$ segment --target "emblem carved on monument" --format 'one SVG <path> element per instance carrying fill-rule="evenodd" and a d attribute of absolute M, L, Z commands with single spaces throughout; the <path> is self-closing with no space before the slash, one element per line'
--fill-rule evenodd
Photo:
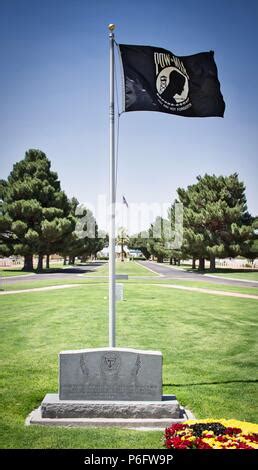
<path fill-rule="evenodd" d="M 110 374 L 110 375 L 118 373 L 120 369 L 121 363 L 121 359 L 119 354 L 115 352 L 107 352 L 102 356 L 101 361 L 101 369 L 103 373 Z"/>

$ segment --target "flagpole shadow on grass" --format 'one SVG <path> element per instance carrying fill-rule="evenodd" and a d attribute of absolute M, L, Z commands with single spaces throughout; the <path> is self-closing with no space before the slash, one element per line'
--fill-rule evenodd
<path fill-rule="evenodd" d="M 234 380 L 224 381 L 204 382 L 197 383 L 175 384 L 169 384 L 163 383 L 163 386 L 170 387 L 174 387 L 172 388 L 179 387 L 199 386 L 212 385 L 219 385 L 237 383 L 258 383 L 258 379 L 252 379 L 250 380 Z"/>

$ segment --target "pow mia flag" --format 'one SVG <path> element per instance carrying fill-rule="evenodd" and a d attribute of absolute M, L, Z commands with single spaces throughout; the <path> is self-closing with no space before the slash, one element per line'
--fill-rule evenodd
<path fill-rule="evenodd" d="M 171 52 L 165 49 L 148 46 L 127 45 L 119 44 L 124 74 L 124 111 L 155 111 L 189 117 L 202 117 L 217 116 L 224 117 L 225 104 L 221 93 L 213 51 L 200 53 L 189 56 L 176 56 Z"/>

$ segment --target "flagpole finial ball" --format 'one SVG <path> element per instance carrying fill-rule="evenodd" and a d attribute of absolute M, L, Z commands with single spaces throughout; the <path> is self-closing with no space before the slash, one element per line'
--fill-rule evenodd
<path fill-rule="evenodd" d="M 115 27 L 115 24 L 109 24 L 108 27 L 110 31 L 114 31 Z"/>

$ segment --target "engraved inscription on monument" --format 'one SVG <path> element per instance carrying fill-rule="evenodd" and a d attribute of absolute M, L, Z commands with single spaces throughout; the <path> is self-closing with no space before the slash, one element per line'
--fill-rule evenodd
<path fill-rule="evenodd" d="M 59 368 L 59 398 L 62 400 L 119 400 L 123 401 L 138 400 L 144 401 L 161 400 L 162 390 L 162 353 L 155 351 L 143 351 L 131 349 L 113 348 L 99 348 L 97 349 L 88 349 L 76 351 L 65 351 L 60 353 L 59 358 L 60 363 Z"/>

